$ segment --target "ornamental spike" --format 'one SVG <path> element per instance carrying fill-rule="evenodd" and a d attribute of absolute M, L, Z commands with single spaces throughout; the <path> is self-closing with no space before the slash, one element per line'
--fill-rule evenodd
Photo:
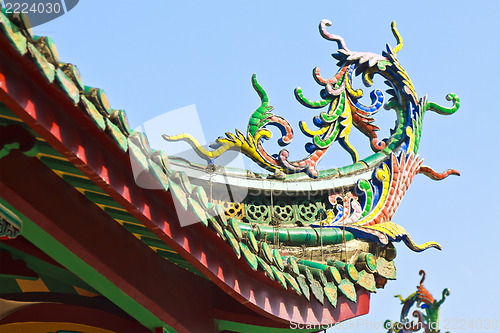
<path fill-rule="evenodd" d="M 403 45 L 403 40 L 396 27 L 396 23 L 397 22 L 393 21 L 391 23 L 391 29 L 395 38 L 397 42 L 398 43 L 394 49 L 394 51 L 396 54 L 402 49 Z"/>
<path fill-rule="evenodd" d="M 344 40 L 342 36 L 332 34 L 327 31 L 326 32 L 326 27 L 332 25 L 332 21 L 325 19 L 323 19 L 320 23 L 319 28 L 320 34 L 321 34 L 323 38 L 328 39 L 326 40 L 336 41 L 338 44 L 339 49 L 342 49 L 348 52 L 350 52 L 350 50 L 348 49 Z"/>

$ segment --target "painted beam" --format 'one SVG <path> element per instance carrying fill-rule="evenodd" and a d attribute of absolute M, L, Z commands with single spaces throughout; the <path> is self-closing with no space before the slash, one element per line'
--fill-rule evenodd
<path fill-rule="evenodd" d="M 6 315 L 0 321 L 1 332 L 62 332 L 66 331 L 73 332 L 98 333 L 125 332 L 144 333 L 150 332 L 147 328 L 132 320 L 115 314 L 83 306 L 53 302 L 33 302 L 36 303 L 24 307 Z"/>

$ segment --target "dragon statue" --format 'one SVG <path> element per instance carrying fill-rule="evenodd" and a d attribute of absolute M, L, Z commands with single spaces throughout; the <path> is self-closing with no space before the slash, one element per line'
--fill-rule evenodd
<path fill-rule="evenodd" d="M 426 274 L 424 270 L 420 270 L 419 274 L 423 276 L 416 291 L 404 299 L 399 295 L 394 296 L 399 298 L 403 306 L 399 322 L 393 323 L 389 320 L 384 323 L 384 327 L 388 329 L 388 333 L 407 333 L 412 332 L 435 333 L 439 333 L 439 320 L 440 308 L 446 297 L 451 294 L 447 288 L 442 291 L 442 299 L 438 301 L 434 299 L 430 292 L 423 286 Z M 417 308 L 412 314 L 418 321 L 413 321 L 408 318 L 410 310 L 414 306 L 425 311 L 423 312 Z"/>
<path fill-rule="evenodd" d="M 262 103 L 252 115 L 248 123 L 246 136 L 239 130 L 217 139 L 210 149 L 206 149 L 189 134 L 172 136 L 164 134 L 163 138 L 168 141 L 187 141 L 198 155 L 213 165 L 214 160 L 230 149 L 240 151 L 264 168 L 286 180 L 287 174 L 305 173 L 314 180 L 323 178 L 316 166 L 336 141 L 351 155 L 353 164 L 329 175 L 333 178 L 351 175 L 364 168 L 372 171 L 370 177 L 357 180 L 356 186 L 348 191 L 329 193 L 328 200 L 331 205 L 320 218 L 308 224 L 310 228 L 342 228 L 351 232 L 358 238 L 377 242 L 382 246 L 391 241 L 402 241 L 414 251 L 421 251 L 431 247 L 440 248 L 438 243 L 430 242 L 420 245 L 414 243 L 404 228 L 391 221 L 394 214 L 415 175 L 421 173 L 435 180 L 441 180 L 450 175 L 460 175 L 452 168 L 440 174 L 424 164 L 418 153 L 425 111 L 433 111 L 443 115 L 451 115 L 459 109 L 460 100 L 454 93 L 445 97 L 454 104 L 448 108 L 429 101 L 426 96 L 419 98 L 408 75 L 396 57 L 404 44 L 394 22 L 390 26 L 397 42 L 396 48 L 389 47 L 381 55 L 369 52 L 350 51 L 343 38 L 326 31 L 331 24 L 330 20 L 322 20 L 319 26 L 320 34 L 326 39 L 338 43 L 338 52 L 332 55 L 338 62 L 339 71 L 331 79 L 321 76 L 319 68 L 314 68 L 313 76 L 317 83 L 323 87 L 320 92 L 321 100 L 307 100 L 300 87 L 295 89 L 295 96 L 302 105 L 314 109 L 323 109 L 313 119 L 313 125 L 318 129 L 313 129 L 302 120 L 299 124 L 301 132 L 312 140 L 305 145 L 308 155 L 300 160 L 289 161 L 290 152 L 284 148 L 277 154 L 268 153 L 262 144 L 271 138 L 270 126 L 276 127 L 282 132 L 278 142 L 282 147 L 288 145 L 293 139 L 292 126 L 282 117 L 274 114 L 268 95 L 258 82 L 256 75 L 252 75 L 252 84 Z M 382 107 L 394 110 L 398 119 L 388 138 L 379 139 L 374 117 Z M 383 92 L 377 88 L 369 93 L 372 105 L 364 105 L 360 101 L 364 94 L 363 90 L 353 87 L 353 76 L 361 75 L 365 87 L 372 87 L 375 74 L 383 78 L 388 87 L 387 94 L 391 97 L 386 100 Z M 356 150 L 348 140 L 352 125 L 368 137 L 373 154 L 361 160 Z"/>

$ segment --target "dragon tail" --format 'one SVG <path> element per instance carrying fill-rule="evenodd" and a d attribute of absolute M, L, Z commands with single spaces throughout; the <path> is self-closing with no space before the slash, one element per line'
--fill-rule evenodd
<path fill-rule="evenodd" d="M 423 244 L 419 245 L 414 242 L 408 232 L 401 226 L 395 223 L 389 221 L 369 226 L 363 226 L 363 228 L 371 229 L 379 231 L 388 236 L 391 241 L 403 241 L 407 246 L 407 247 L 416 252 L 421 252 L 432 247 L 441 250 L 441 246 L 436 242 L 427 242 Z"/>
<path fill-rule="evenodd" d="M 422 165 L 420 168 L 418 172 L 425 175 L 433 180 L 442 180 L 449 176 L 450 175 L 455 175 L 460 176 L 460 174 L 457 170 L 453 169 L 449 169 L 441 173 L 439 173 L 432 169 L 431 167 Z"/>

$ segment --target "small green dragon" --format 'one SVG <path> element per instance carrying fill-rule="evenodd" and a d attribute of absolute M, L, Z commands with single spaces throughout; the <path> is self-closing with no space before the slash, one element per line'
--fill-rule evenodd
<path fill-rule="evenodd" d="M 442 291 L 442 300 L 436 301 L 428 290 L 423 285 L 426 274 L 424 270 L 420 270 L 419 274 L 423 276 L 416 291 L 404 299 L 399 295 L 394 296 L 399 298 L 403 306 L 399 322 L 393 323 L 389 320 L 384 323 L 384 327 L 388 329 L 388 333 L 407 333 L 411 332 L 436 333 L 440 332 L 439 326 L 440 312 L 440 307 L 450 293 L 447 288 Z M 418 309 L 413 312 L 412 315 L 417 318 L 417 321 L 413 321 L 408 318 L 410 310 L 414 305 L 419 308 L 424 310 L 424 312 Z"/>

